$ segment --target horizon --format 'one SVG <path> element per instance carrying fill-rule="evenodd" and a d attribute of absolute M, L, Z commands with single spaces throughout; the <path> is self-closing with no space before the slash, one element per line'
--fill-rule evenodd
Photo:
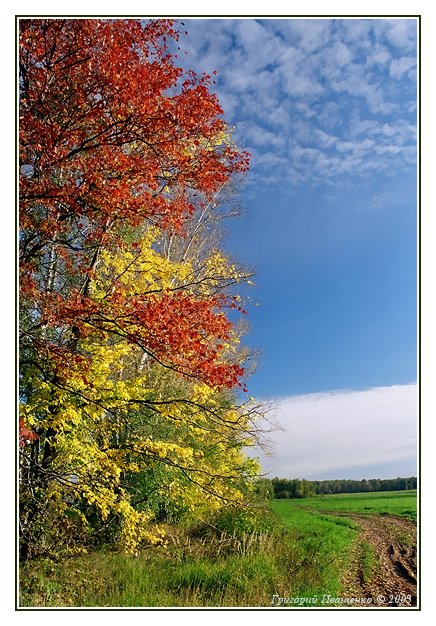
<path fill-rule="evenodd" d="M 378 480 L 381 481 L 396 480 L 400 479 L 401 480 L 414 479 L 418 480 L 418 476 L 412 475 L 414 476 L 400 476 L 385 478 L 375 477 L 359 479 L 346 478 L 340 477 L 342 478 L 318 479 L 309 479 L 302 477 L 283 477 L 275 476 L 271 478 L 266 478 L 269 480 L 276 480 L 274 479 L 283 480 L 297 480 L 311 482 L 320 482 L 341 481 L 345 481 L 360 482 L 365 481 L 369 482 Z"/>

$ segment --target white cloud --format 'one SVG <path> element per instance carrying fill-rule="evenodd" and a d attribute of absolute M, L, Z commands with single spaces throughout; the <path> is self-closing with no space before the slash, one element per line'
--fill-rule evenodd
<path fill-rule="evenodd" d="M 346 93 L 355 98 L 362 99 L 365 101 L 371 113 L 378 113 L 386 115 L 395 111 L 396 105 L 390 102 L 386 102 L 383 88 L 381 84 L 377 85 L 369 81 L 369 77 L 365 73 L 364 69 L 361 65 L 355 64 L 350 64 L 348 75 L 341 80 L 333 80 L 331 86 L 337 93 Z"/>
<path fill-rule="evenodd" d="M 333 129 L 335 127 L 340 125 L 342 121 L 341 112 L 339 105 L 335 102 L 331 101 L 321 105 L 320 110 L 317 115 L 318 122 L 324 129 L 329 130 Z"/>
<path fill-rule="evenodd" d="M 321 94 L 324 90 L 308 62 L 308 56 L 300 49 L 296 47 L 290 46 L 281 54 L 278 71 L 280 75 L 281 86 L 287 95 L 296 96 L 315 96 Z"/>
<path fill-rule="evenodd" d="M 282 47 L 281 41 L 273 35 L 261 24 L 256 20 L 234 20 L 235 28 L 235 35 L 237 39 L 237 45 L 242 48 L 247 68 L 252 72 L 256 71 L 274 63 L 281 51 Z"/>
<path fill-rule="evenodd" d="M 390 60 L 391 56 L 386 46 L 377 43 L 374 47 L 372 53 L 368 56 L 367 61 L 367 66 L 375 65 L 385 66 Z"/>
<path fill-rule="evenodd" d="M 397 196 L 395 190 L 389 189 L 382 191 L 374 194 L 367 204 L 367 210 L 383 210 L 384 208 L 393 206 L 398 201 Z"/>
<path fill-rule="evenodd" d="M 301 19 L 294 19 L 292 20 L 275 21 L 275 23 L 284 35 L 286 39 L 290 39 L 298 43 L 298 47 L 307 52 L 313 52 L 327 44 L 330 38 L 331 24 L 331 20 Z"/>
<path fill-rule="evenodd" d="M 416 44 L 417 28 L 417 23 L 415 20 L 407 19 L 395 19 L 393 20 L 379 21 L 379 23 L 383 29 L 388 40 L 391 44 L 399 49 L 410 50 L 414 48 Z"/>
<path fill-rule="evenodd" d="M 236 125 L 238 144 L 254 153 L 252 164 L 257 174 L 248 178 L 252 186 L 275 184 L 276 176 L 291 182 L 304 180 L 332 182 L 350 174 L 364 177 L 376 171 L 388 174 L 413 165 L 416 159 L 416 141 L 413 116 L 416 24 L 415 20 L 377 20 L 285 19 L 260 20 L 245 19 L 187 20 L 190 58 L 186 62 L 200 73 L 218 70 L 217 94 L 222 104 L 226 120 Z M 271 177 L 272 168 L 276 168 L 276 175 Z"/>
<path fill-rule="evenodd" d="M 368 41 L 368 36 L 371 26 L 371 22 L 366 20 L 354 19 L 344 20 L 342 23 L 342 28 L 344 32 L 344 40 L 350 42 L 357 43 L 360 45 Z"/>
<path fill-rule="evenodd" d="M 279 134 L 267 131 L 256 124 L 253 123 L 249 124 L 242 123 L 239 129 L 248 142 L 253 142 L 255 146 L 266 146 L 268 145 L 277 148 L 282 148 L 285 144 L 285 139 Z"/>
<path fill-rule="evenodd" d="M 317 478 L 332 472 L 331 478 L 347 478 L 347 471 L 355 473 L 357 465 L 362 467 L 362 477 L 371 478 L 367 473 L 370 466 L 385 467 L 389 475 L 398 467 L 398 471 L 407 463 L 411 466 L 416 462 L 417 444 L 417 384 L 373 388 L 363 391 L 337 391 L 296 396 L 277 400 L 274 412 L 276 421 L 284 428 L 284 432 L 279 431 L 271 435 L 274 457 L 261 456 L 262 466 L 272 476 Z"/>
<path fill-rule="evenodd" d="M 314 139 L 319 146 L 327 148 L 331 147 L 335 145 L 337 141 L 337 137 L 331 135 L 327 133 L 320 129 L 315 129 L 313 133 Z"/>
<path fill-rule="evenodd" d="M 291 127 L 291 121 L 289 112 L 285 102 L 280 104 L 280 105 L 268 112 L 266 112 L 266 121 L 270 126 L 275 127 L 282 129 L 287 130 Z"/>
<path fill-rule="evenodd" d="M 391 61 L 390 66 L 390 76 L 396 80 L 401 80 L 405 74 L 408 74 L 410 70 L 416 68 L 416 59 L 412 57 L 403 57 Z"/>
<path fill-rule="evenodd" d="M 341 42 L 336 42 L 332 50 L 333 57 L 337 64 L 342 67 L 342 66 L 346 65 L 351 61 L 353 56 L 349 48 Z"/>
<path fill-rule="evenodd" d="M 317 111 L 313 108 L 308 105 L 304 100 L 295 103 L 294 106 L 295 111 L 296 111 L 302 114 L 305 119 L 310 119 L 316 116 L 317 116 Z M 294 121 L 293 128 L 294 126 L 294 130 L 296 125 Z"/>

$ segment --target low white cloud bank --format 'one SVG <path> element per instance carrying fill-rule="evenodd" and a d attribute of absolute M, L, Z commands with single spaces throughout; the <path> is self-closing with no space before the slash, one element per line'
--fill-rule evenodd
<path fill-rule="evenodd" d="M 362 391 L 339 391 L 293 396 L 276 400 L 273 414 L 277 423 L 283 430 L 270 433 L 271 456 L 259 455 L 263 470 L 270 477 L 278 476 L 292 478 L 297 477 L 310 479 L 371 478 L 385 478 L 416 474 L 417 442 L 417 384 L 373 388 Z"/>

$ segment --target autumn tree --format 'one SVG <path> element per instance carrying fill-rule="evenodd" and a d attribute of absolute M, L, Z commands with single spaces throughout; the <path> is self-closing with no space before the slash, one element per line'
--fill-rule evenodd
<path fill-rule="evenodd" d="M 234 146 L 215 95 L 210 92 L 210 77 L 180 70 L 167 45 L 179 37 L 172 20 L 124 20 L 20 19 L 19 91 L 20 99 L 20 456 L 22 556 L 28 558 L 43 526 L 56 521 L 70 533 L 70 525 L 92 534 L 91 519 L 116 522 L 120 544 L 130 551 L 141 541 L 160 541 L 160 529 L 154 524 L 153 493 L 159 492 L 184 507 L 209 510 L 224 500 L 241 500 L 247 478 L 257 470 L 241 451 L 254 441 L 257 408 L 245 402 L 237 406 L 233 389 L 244 389 L 244 371 L 238 335 L 227 311 L 244 312 L 234 286 L 248 279 L 247 273 L 229 261 L 215 245 L 205 224 L 216 214 L 217 198 L 235 174 L 246 172 L 249 157 Z"/>

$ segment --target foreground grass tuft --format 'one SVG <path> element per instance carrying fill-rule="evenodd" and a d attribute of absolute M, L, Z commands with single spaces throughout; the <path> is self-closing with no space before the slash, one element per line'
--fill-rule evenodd
<path fill-rule="evenodd" d="M 271 512 L 259 521 L 224 518 L 216 521 L 216 526 L 206 525 L 183 532 L 176 528 L 168 529 L 168 542 L 164 548 L 146 550 L 135 558 L 110 552 L 96 551 L 91 554 L 67 559 L 60 563 L 47 560 L 27 564 L 22 567 L 20 605 L 24 607 L 198 607 L 202 606 L 217 607 L 270 606 L 274 593 L 281 596 L 298 595 L 303 597 L 317 593 L 338 593 L 339 579 L 344 563 L 345 546 L 349 544 L 342 538 L 348 533 L 352 535 L 355 531 L 347 526 L 320 519 L 308 512 L 304 521 L 300 515 L 298 528 L 281 524 Z"/>
<path fill-rule="evenodd" d="M 75 558 L 61 564 L 43 563 L 36 564 L 37 572 L 32 575 L 25 566 L 22 572 L 21 606 L 99 607 L 208 606 L 261 606 L 269 603 L 274 589 L 274 582 L 280 578 L 281 572 L 274 559 L 265 555 L 249 556 L 234 555 L 215 559 L 204 557 L 190 556 L 181 561 L 174 561 L 163 555 L 141 556 L 137 558 L 107 553 L 93 553 L 92 555 Z"/>
<path fill-rule="evenodd" d="M 377 570 L 379 566 L 379 562 L 375 553 L 371 545 L 364 541 L 361 545 L 360 567 L 362 575 L 362 579 L 363 583 L 367 584 L 371 582 L 374 574 Z"/>

